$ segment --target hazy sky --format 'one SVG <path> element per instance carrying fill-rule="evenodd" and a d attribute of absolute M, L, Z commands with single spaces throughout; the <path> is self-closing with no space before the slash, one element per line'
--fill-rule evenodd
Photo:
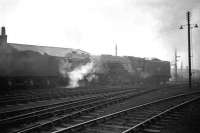
<path fill-rule="evenodd" d="M 200 24 L 200 0 L 0 0 L 0 25 L 6 26 L 8 37 L 8 42 L 21 43 L 37 45 L 43 45 L 81 49 L 91 53 L 92 54 L 114 54 L 114 48 L 113 39 L 118 45 L 118 51 L 119 55 L 126 55 L 144 57 L 155 57 L 166 60 L 173 61 L 174 55 L 174 50 L 176 47 L 179 55 L 180 55 L 179 62 L 183 61 L 185 67 L 187 64 L 187 29 L 179 30 L 179 26 L 182 24 L 186 24 L 186 11 L 190 10 L 192 13 L 192 17 L 191 22 Z M 192 29 L 193 66 L 200 69 L 200 51 L 200 28 L 196 29 Z"/>

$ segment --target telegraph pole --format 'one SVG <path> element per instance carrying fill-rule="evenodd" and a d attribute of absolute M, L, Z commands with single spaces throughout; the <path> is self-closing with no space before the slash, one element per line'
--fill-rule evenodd
<path fill-rule="evenodd" d="M 187 25 L 182 25 L 181 24 L 180 29 L 183 29 L 184 26 L 187 26 L 188 32 L 188 70 L 189 84 L 189 88 L 193 87 L 192 86 L 192 79 L 191 64 L 191 45 L 190 36 L 190 32 L 191 28 L 198 28 L 198 25 L 196 24 L 190 24 L 190 19 L 191 15 L 189 10 L 186 14 L 187 21 Z"/>
<path fill-rule="evenodd" d="M 187 15 L 187 21 L 188 35 L 188 64 L 189 70 L 188 68 L 189 72 L 189 88 L 193 87 L 192 86 L 192 79 L 191 64 L 191 51 L 190 36 L 190 27 L 191 29 L 190 24 L 190 13 L 188 10 Z"/>

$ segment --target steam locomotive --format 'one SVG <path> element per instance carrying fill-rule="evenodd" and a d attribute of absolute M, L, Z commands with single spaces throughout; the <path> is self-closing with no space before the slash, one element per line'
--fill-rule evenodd
<path fill-rule="evenodd" d="M 3 27 L 1 32 L 0 41 L 0 82 L 1 88 L 5 89 L 12 88 L 32 88 L 42 87 L 63 85 L 67 86 L 70 81 L 69 76 L 69 72 L 73 71 L 74 69 L 84 65 L 91 62 L 94 63 L 93 70 L 88 73 L 84 75 L 83 79 L 79 79 L 79 83 L 84 85 L 95 84 L 109 85 L 120 84 L 136 84 L 153 83 L 157 84 L 164 83 L 168 81 L 170 77 L 170 63 L 166 61 L 162 61 L 158 59 L 154 59 L 148 60 L 149 59 L 127 56 L 121 57 L 117 56 L 105 55 L 97 56 L 93 56 L 86 52 L 80 50 L 74 49 L 65 48 L 49 47 L 30 45 L 21 44 L 7 43 L 7 36 L 5 32 L 5 28 Z"/>
<path fill-rule="evenodd" d="M 89 54 L 86 52 L 77 49 L 73 49 L 53 47 L 49 47 L 30 45 L 10 43 L 7 43 L 7 36 L 5 31 L 5 27 L 2 27 L 0 38 L 0 84 L 2 89 L 13 88 L 28 88 L 35 87 L 33 88 L 41 87 L 62 85 L 66 85 L 70 82 L 67 73 L 80 65 L 82 65 L 90 61 Z"/>
<path fill-rule="evenodd" d="M 169 81 L 170 75 L 170 63 L 167 61 L 162 61 L 158 59 L 148 59 L 129 56 L 124 56 L 122 57 L 118 56 L 106 55 L 102 55 L 97 59 L 94 73 L 97 77 L 96 83 L 101 84 L 109 84 L 113 85 L 122 84 L 131 84 L 129 85 L 138 84 L 163 84 Z"/>
<path fill-rule="evenodd" d="M 15 88 L 40 87 L 51 86 L 64 85 L 68 85 L 69 81 L 69 77 L 68 77 L 67 73 L 80 65 L 82 65 L 90 61 L 90 59 L 88 55 L 84 53 L 85 54 L 75 53 L 77 52 L 72 50 L 72 51 L 67 53 L 64 57 L 53 56 L 46 53 L 43 54 L 32 50 L 19 51 L 18 49 L 14 47 L 15 44 L 12 44 L 8 43 L 7 45 L 3 46 L 0 47 L 0 80 L 1 88 Z M 25 45 L 16 44 L 18 47 L 22 47 Z M 80 57 L 74 57 L 74 55 L 78 56 L 82 56 Z"/>

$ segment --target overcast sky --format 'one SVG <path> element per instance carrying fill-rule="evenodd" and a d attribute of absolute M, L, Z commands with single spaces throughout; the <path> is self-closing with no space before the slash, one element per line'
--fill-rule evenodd
<path fill-rule="evenodd" d="M 186 24 L 186 11 L 192 11 L 192 17 L 191 22 L 200 24 L 200 0 L 120 0 L 0 0 L 0 25 L 4 25 L 6 27 L 8 36 L 8 42 L 52 46 L 81 49 L 95 55 L 104 54 L 114 54 L 114 46 L 113 41 L 118 44 L 118 52 L 121 56 L 126 55 L 142 57 L 155 57 L 166 60 L 173 61 L 175 48 L 177 48 L 178 54 L 180 55 L 179 62 L 183 61 L 185 67 L 187 64 L 187 29 L 179 30 L 179 26 L 182 24 Z M 200 51 L 200 28 L 198 29 L 192 29 L 193 66 L 200 69 Z"/>

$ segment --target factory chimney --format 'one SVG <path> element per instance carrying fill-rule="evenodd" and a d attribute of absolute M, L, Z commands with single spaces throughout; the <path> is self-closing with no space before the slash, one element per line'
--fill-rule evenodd
<path fill-rule="evenodd" d="M 117 56 L 117 51 L 118 53 L 117 49 L 118 51 L 117 47 L 117 43 L 115 46 L 115 56 Z"/>
<path fill-rule="evenodd" d="M 117 56 L 117 51 L 118 53 L 117 49 L 118 51 L 117 46 L 117 42 L 116 44 L 114 40 L 113 39 L 113 43 L 115 46 L 114 53 L 115 51 L 115 56 Z"/>
<path fill-rule="evenodd" d="M 2 45 L 6 45 L 7 43 L 7 38 L 6 31 L 5 27 L 2 27 L 1 29 L 0 42 L 0 47 Z"/>

